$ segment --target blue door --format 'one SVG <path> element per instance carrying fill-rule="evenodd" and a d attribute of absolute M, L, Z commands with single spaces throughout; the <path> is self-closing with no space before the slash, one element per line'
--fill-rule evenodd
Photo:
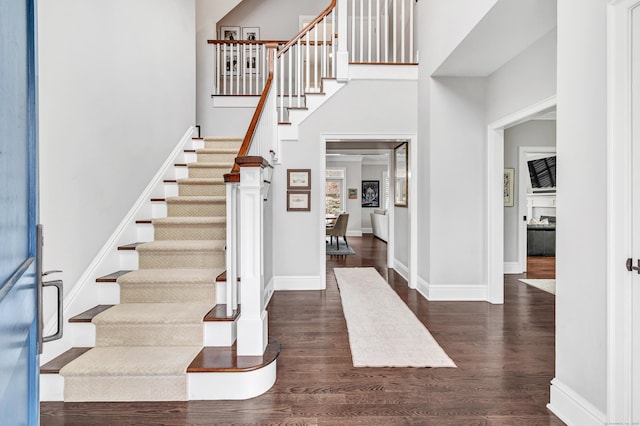
<path fill-rule="evenodd" d="M 36 148 L 37 136 L 36 111 L 35 8 L 35 0 L 0 0 L 0 420 L 3 425 L 39 425 L 39 402 L 38 393 L 39 373 L 37 339 L 38 317 L 37 313 L 36 264 L 37 181 Z"/>

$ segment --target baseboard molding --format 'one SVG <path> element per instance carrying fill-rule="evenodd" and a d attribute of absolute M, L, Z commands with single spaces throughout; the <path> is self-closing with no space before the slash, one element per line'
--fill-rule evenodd
<path fill-rule="evenodd" d="M 326 284 L 320 276 L 274 276 L 273 279 L 274 291 L 300 290 L 323 290 L 326 288 Z"/>
<path fill-rule="evenodd" d="M 271 278 L 268 283 L 265 287 L 265 308 L 269 303 L 275 291 L 275 282 L 274 277 L 271 277 Z"/>
<path fill-rule="evenodd" d="M 373 229 L 371 228 L 362 228 L 362 234 L 371 234 L 373 233 Z"/>
<path fill-rule="evenodd" d="M 393 263 L 393 269 L 399 274 L 406 280 L 409 281 L 409 268 L 397 259 L 394 258 Z"/>
<path fill-rule="evenodd" d="M 607 423 L 606 415 L 599 410 L 569 387 L 556 378 L 551 381 L 550 394 L 550 398 L 551 402 L 546 407 L 563 421 L 569 425 L 594 426 L 601 426 Z"/>
<path fill-rule="evenodd" d="M 473 284 L 443 284 L 435 285 L 429 283 L 420 277 L 417 278 L 417 289 L 419 293 L 429 301 L 487 301 L 488 294 L 486 285 L 482 284 L 475 285 Z"/>
<path fill-rule="evenodd" d="M 347 231 L 347 237 L 362 237 L 363 232 L 361 231 L 363 230 L 350 230 L 352 231 Z"/>
<path fill-rule="evenodd" d="M 504 262 L 504 274 L 518 274 L 523 273 L 523 269 L 521 266 L 519 262 Z"/>

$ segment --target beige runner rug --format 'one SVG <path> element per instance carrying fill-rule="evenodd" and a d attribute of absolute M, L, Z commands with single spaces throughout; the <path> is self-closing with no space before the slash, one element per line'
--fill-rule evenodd
<path fill-rule="evenodd" d="M 374 268 L 333 268 L 338 283 L 349 334 L 349 339 L 354 367 L 457 367 L 438 344 L 426 328 Z"/>

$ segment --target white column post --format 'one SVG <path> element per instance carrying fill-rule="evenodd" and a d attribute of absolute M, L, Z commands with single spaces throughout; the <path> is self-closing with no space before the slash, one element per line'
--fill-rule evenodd
<path fill-rule="evenodd" d="M 240 166 L 240 191 L 239 195 L 240 205 L 240 241 L 241 313 L 237 327 L 237 354 L 245 356 L 259 356 L 264 354 L 268 341 L 267 314 L 264 304 L 263 245 L 263 201 L 262 188 L 263 184 L 262 171 L 267 162 L 261 157 L 238 157 L 235 162 Z"/>
<path fill-rule="evenodd" d="M 337 81 L 345 81 L 348 79 L 349 67 L 348 36 L 348 0 L 338 0 L 337 6 L 338 8 L 337 18 L 338 22 L 337 29 L 338 39 L 338 47 L 336 61 L 336 75 Z"/>
<path fill-rule="evenodd" d="M 237 192 L 238 184 L 233 181 L 226 181 L 226 188 L 226 248 L 226 313 L 228 317 L 232 316 L 234 311 L 237 310 L 237 280 L 238 276 L 237 263 L 238 246 L 237 241 L 237 230 L 238 226 L 237 221 Z"/>

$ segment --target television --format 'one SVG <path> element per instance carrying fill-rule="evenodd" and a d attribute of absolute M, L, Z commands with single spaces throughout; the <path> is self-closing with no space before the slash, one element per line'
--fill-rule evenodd
<path fill-rule="evenodd" d="M 556 155 L 532 160 L 527 161 L 532 189 L 536 192 L 542 192 L 546 190 L 555 190 L 556 186 Z"/>

